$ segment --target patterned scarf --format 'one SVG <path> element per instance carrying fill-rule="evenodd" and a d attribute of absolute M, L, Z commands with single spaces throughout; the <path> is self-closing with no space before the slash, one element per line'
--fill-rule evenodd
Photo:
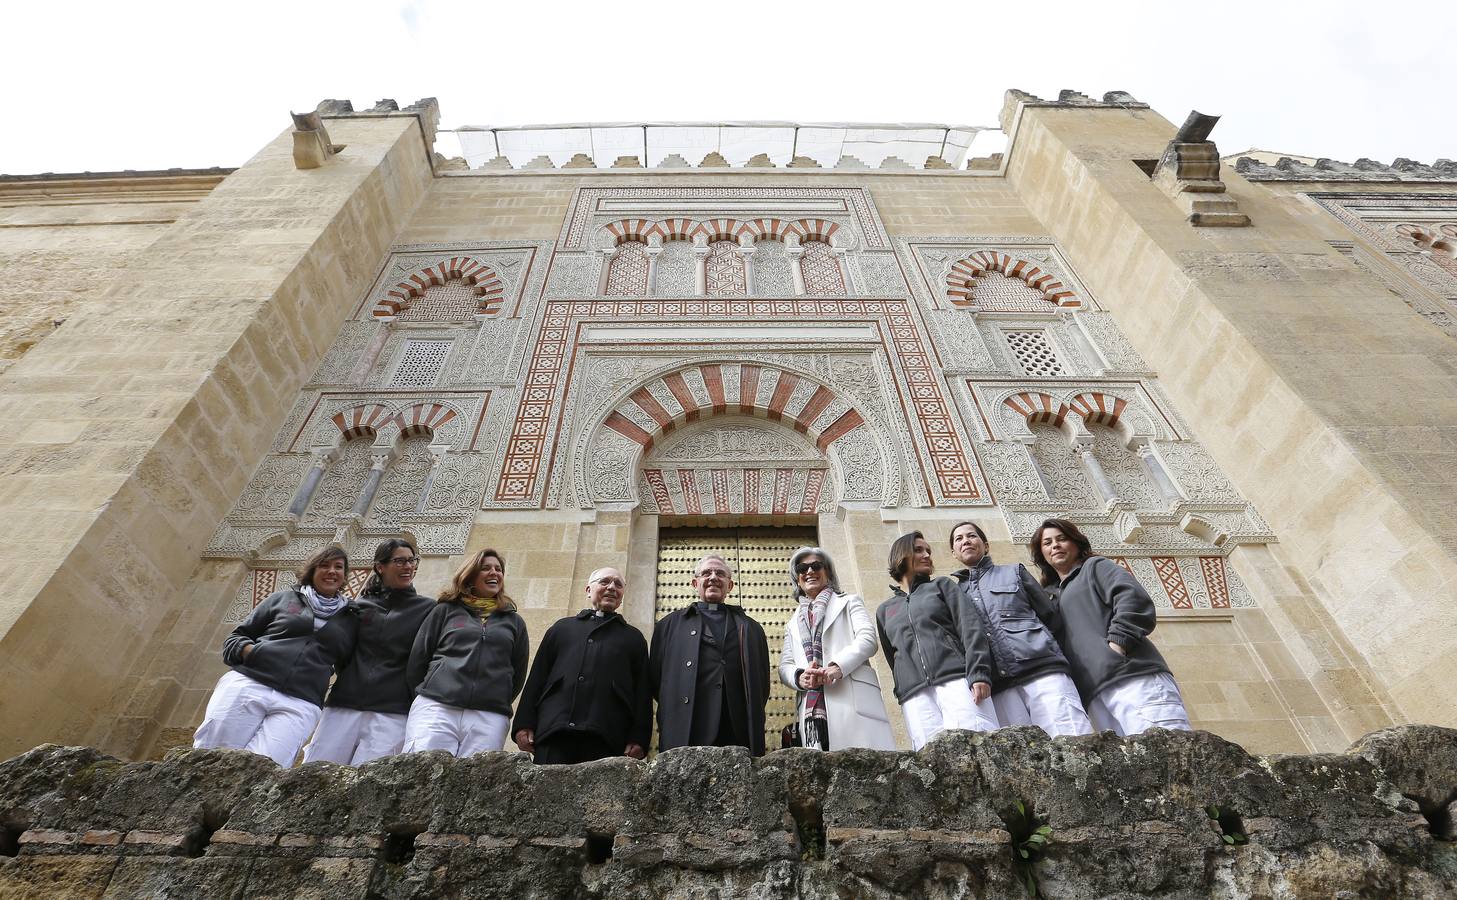
<path fill-rule="evenodd" d="M 807 668 L 822 666 L 822 647 L 824 620 L 827 607 L 834 594 L 833 590 L 827 587 L 812 599 L 806 595 L 802 595 L 797 613 L 802 637 L 801 641 Z M 822 688 L 812 688 L 804 692 L 804 728 L 801 736 L 802 746 L 828 750 L 828 727 L 824 694 Z"/>
<path fill-rule="evenodd" d="M 458 600 L 484 621 L 490 615 L 497 611 L 499 598 L 478 598 L 468 594 L 462 593 Z"/>
<path fill-rule="evenodd" d="M 314 618 L 314 630 L 318 631 L 326 624 L 328 619 L 348 603 L 349 597 L 342 590 L 332 597 L 324 597 L 318 594 L 312 586 L 305 585 L 300 587 L 300 592 L 306 599 L 312 611 Z"/>

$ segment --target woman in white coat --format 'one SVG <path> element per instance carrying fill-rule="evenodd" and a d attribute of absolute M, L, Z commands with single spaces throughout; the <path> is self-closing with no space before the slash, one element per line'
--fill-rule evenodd
<path fill-rule="evenodd" d="M 876 628 L 859 595 L 842 593 L 829 554 L 819 547 L 802 547 L 792 555 L 789 565 L 790 580 L 800 607 L 787 623 L 779 670 L 782 682 L 795 689 L 802 746 L 824 750 L 858 747 L 893 750 L 895 745 L 874 667 L 868 663 L 877 648 Z"/>

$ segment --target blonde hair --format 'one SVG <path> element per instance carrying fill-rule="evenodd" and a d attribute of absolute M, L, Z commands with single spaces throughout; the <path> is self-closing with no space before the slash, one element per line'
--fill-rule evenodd
<path fill-rule="evenodd" d="M 443 590 L 436 602 L 456 602 L 465 596 L 474 596 L 470 590 L 476 578 L 484 568 L 486 558 L 495 557 L 500 564 L 503 577 L 502 591 L 497 598 L 498 608 L 507 611 L 515 609 L 515 603 L 504 591 L 504 576 L 506 572 L 506 565 L 503 554 L 493 549 L 486 548 L 470 556 L 455 573 L 449 586 Z"/>

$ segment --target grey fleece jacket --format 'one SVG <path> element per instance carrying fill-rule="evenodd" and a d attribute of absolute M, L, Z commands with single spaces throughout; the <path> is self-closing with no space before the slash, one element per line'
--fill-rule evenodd
<path fill-rule="evenodd" d="M 1071 668 L 1071 674 L 1085 705 L 1111 684 L 1142 675 L 1170 672 L 1168 666 L 1147 636 L 1155 629 L 1157 616 L 1152 599 L 1132 574 L 1111 560 L 1100 556 L 1089 556 L 1056 585 L 1058 606 L 1064 621 L 1062 648 Z M 1120 655 L 1107 645 L 1112 641 L 1125 649 L 1127 655 Z"/>
<path fill-rule="evenodd" d="M 417 694 L 449 706 L 511 715 L 513 701 L 526 683 L 529 643 L 525 621 L 513 610 L 498 610 L 483 621 L 467 607 L 457 602 L 437 602 L 427 616 L 416 637 L 406 669 L 406 679 Z"/>
<path fill-rule="evenodd" d="M 321 629 L 315 630 L 313 611 L 299 590 L 289 589 L 274 593 L 261 602 L 223 643 L 223 660 L 235 671 L 287 695 L 321 706 L 334 669 L 347 663 L 354 650 L 359 626 L 359 609 L 352 601 L 332 615 Z"/>
<path fill-rule="evenodd" d="M 944 576 L 917 583 L 909 596 L 899 586 L 891 586 L 895 594 L 876 609 L 876 619 L 881 645 L 893 676 L 895 698 L 901 703 L 926 687 L 946 683 L 963 676 L 969 683 L 984 682 L 991 684 L 991 654 L 985 631 L 974 616 L 958 617 L 954 611 L 960 600 L 955 582 Z"/>
<path fill-rule="evenodd" d="M 381 593 L 363 595 L 358 599 L 360 626 L 355 652 L 349 664 L 340 671 L 328 697 L 327 706 L 372 712 L 407 714 L 415 694 L 405 679 L 405 670 L 414 641 L 425 618 L 435 605 L 434 599 L 417 594 L 413 589 L 397 590 L 384 589 Z"/>

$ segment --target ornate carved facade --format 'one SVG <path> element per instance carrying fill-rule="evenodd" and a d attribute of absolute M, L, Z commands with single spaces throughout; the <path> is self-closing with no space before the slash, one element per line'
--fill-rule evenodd
<path fill-rule="evenodd" d="M 940 163 L 754 160 L 734 169 L 714 150 L 695 168 L 677 154 L 646 170 L 626 156 L 611 173 L 574 158 L 467 170 L 428 156 L 435 108 L 323 109 L 342 150 L 293 173 L 286 141 L 226 178 L 230 190 L 191 197 L 193 225 L 161 228 L 170 242 L 128 250 L 109 300 L 35 345 L 5 376 L 19 408 L 7 478 L 15 498 L 61 497 L 55 517 L 15 508 L 45 528 L 0 660 L 91 706 L 71 713 L 11 691 L 34 740 L 94 740 L 122 753 L 145 754 L 185 739 L 219 673 L 218 641 L 312 551 L 338 542 L 358 565 L 385 536 L 410 535 L 422 551 L 421 588 L 437 591 L 466 552 L 496 546 L 534 636 L 577 605 L 586 573 L 610 563 L 628 575 L 627 615 L 645 629 L 653 621 L 659 548 L 716 525 L 815 536 L 836 558 L 845 588 L 882 600 L 887 546 L 901 532 L 924 530 L 945 573 L 949 527 L 966 518 L 988 530 L 998 562 L 1025 561 L 1027 539 L 1046 516 L 1067 516 L 1147 587 L 1162 611 L 1157 640 L 1184 687 L 1195 723 L 1266 751 L 1332 750 L 1390 720 L 1457 722 L 1457 708 L 1423 680 L 1457 675 L 1445 637 L 1457 632 L 1442 598 L 1457 581 L 1457 413 L 1450 392 L 1457 361 L 1457 194 L 1450 166 L 1225 165 L 1208 142 L 1173 142 L 1148 108 L 1122 93 L 1048 101 L 1011 91 L 1003 117 L 1007 154 L 953 170 Z M 53 659 L 57 622 L 88 648 L 76 673 Z M 75 603 L 80 583 L 111 604 L 78 619 L 42 589 Z M 341 164 L 367 151 L 386 161 L 374 169 Z M 75 533 L 63 559 L 43 555 Z M 1197 203 L 1218 193 L 1217 216 Z"/>

